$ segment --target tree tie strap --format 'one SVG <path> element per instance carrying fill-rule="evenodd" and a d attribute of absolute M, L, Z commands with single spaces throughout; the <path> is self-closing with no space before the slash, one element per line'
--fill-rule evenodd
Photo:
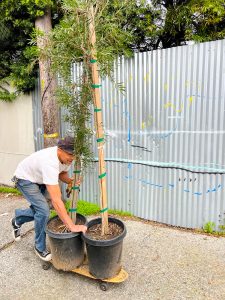
<path fill-rule="evenodd" d="M 74 186 L 73 185 L 72 190 L 79 190 L 79 186 Z"/>
<path fill-rule="evenodd" d="M 99 143 L 104 141 L 104 137 L 100 138 L 98 138 L 97 141 L 97 143 Z"/>
<path fill-rule="evenodd" d="M 94 112 L 101 112 L 103 110 L 100 108 L 94 108 Z"/>
<path fill-rule="evenodd" d="M 92 84 L 91 87 L 94 88 L 100 88 L 101 86 L 101 84 Z"/>
<path fill-rule="evenodd" d="M 73 172 L 73 173 L 78 174 L 82 173 L 81 172 L 81 170 L 76 170 L 74 171 Z"/>
<path fill-rule="evenodd" d="M 71 208 L 70 207 L 69 212 L 76 212 L 77 210 L 77 208 Z"/>
<path fill-rule="evenodd" d="M 97 61 L 97 59 L 90 59 L 90 63 L 96 63 Z"/>
<path fill-rule="evenodd" d="M 105 208 L 100 210 L 100 213 L 103 213 L 108 210 L 108 207 Z"/>
<path fill-rule="evenodd" d="M 98 176 L 99 178 L 100 179 L 101 179 L 106 176 L 106 172 Z"/>
<path fill-rule="evenodd" d="M 56 138 L 60 135 L 57 133 L 54 133 L 50 134 L 44 134 L 44 138 Z"/>

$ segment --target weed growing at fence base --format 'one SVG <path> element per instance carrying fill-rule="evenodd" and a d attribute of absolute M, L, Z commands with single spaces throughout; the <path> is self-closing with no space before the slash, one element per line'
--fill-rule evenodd
<path fill-rule="evenodd" d="M 221 225 L 219 226 L 220 230 L 221 231 L 215 231 L 216 224 L 214 222 L 208 221 L 210 222 L 205 223 L 203 227 L 203 231 L 206 233 L 207 233 L 220 236 L 225 236 L 225 225 Z"/>
<path fill-rule="evenodd" d="M 100 208 L 97 204 L 91 203 L 88 202 L 83 200 L 79 200 L 78 203 L 77 208 L 77 212 L 85 216 L 98 214 L 100 212 Z M 111 209 L 108 211 L 110 215 L 111 214 L 123 216 L 131 216 L 133 215 L 129 212 L 117 210 L 113 210 Z M 50 217 L 51 218 L 57 215 L 56 211 L 55 210 L 51 210 Z M 68 212 L 68 210 L 70 207 L 70 201 L 68 201 L 64 204 Z"/>
<path fill-rule="evenodd" d="M 20 191 L 18 189 L 11 187 L 0 186 L 0 193 L 4 193 L 18 195 L 22 195 Z"/>

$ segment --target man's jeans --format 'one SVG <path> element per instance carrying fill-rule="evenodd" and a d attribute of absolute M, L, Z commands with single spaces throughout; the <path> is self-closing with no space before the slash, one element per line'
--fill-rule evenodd
<path fill-rule="evenodd" d="M 45 185 L 39 185 L 31 182 L 27 180 L 18 179 L 16 185 L 16 186 L 22 193 L 31 205 L 30 204 L 30 208 L 22 210 L 22 209 L 15 209 L 16 223 L 17 225 L 21 225 L 27 222 L 34 221 L 35 237 L 35 246 L 37 250 L 42 251 L 46 250 L 46 236 L 45 229 L 49 216 L 49 207 L 46 199 L 44 195 L 46 189 Z"/>

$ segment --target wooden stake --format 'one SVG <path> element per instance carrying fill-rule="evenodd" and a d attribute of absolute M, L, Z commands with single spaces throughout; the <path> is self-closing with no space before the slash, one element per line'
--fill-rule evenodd
<path fill-rule="evenodd" d="M 104 134 L 102 116 L 101 108 L 100 89 L 99 90 L 100 85 L 99 81 L 98 68 L 96 60 L 96 50 L 95 46 L 96 42 L 96 38 L 94 18 L 94 12 L 93 5 L 91 5 L 89 11 L 89 37 L 91 48 L 91 59 L 95 61 L 93 64 L 92 62 L 90 67 L 92 75 L 93 89 L 92 95 L 95 109 L 98 109 L 98 111 L 95 111 L 95 120 L 96 136 L 97 140 L 104 138 Z M 108 230 L 108 222 L 107 199 L 106 176 L 103 176 L 106 172 L 104 157 L 104 140 L 97 143 L 98 145 L 99 170 L 100 196 L 100 203 L 102 214 L 101 212 L 102 218 L 102 235 L 107 234 Z"/>
<path fill-rule="evenodd" d="M 74 188 L 76 183 L 79 179 L 80 181 L 80 173 L 76 173 L 76 172 L 81 171 L 81 162 L 80 158 L 76 161 L 74 169 L 75 173 L 74 174 L 73 186 Z M 77 209 L 77 205 L 79 193 L 79 189 L 74 189 L 73 187 L 72 192 L 72 197 L 71 206 L 70 206 L 72 210 L 75 209 Z M 76 211 L 70 211 L 69 214 L 74 224 L 76 223 Z"/>

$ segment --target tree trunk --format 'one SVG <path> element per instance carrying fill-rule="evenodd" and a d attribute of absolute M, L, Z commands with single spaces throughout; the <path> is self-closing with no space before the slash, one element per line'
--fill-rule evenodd
<path fill-rule="evenodd" d="M 59 134 L 59 112 L 55 97 L 56 83 L 56 78 L 52 75 L 50 70 L 51 64 L 50 60 L 42 55 L 41 55 L 39 59 L 40 80 L 41 84 L 41 104 L 42 114 L 44 133 L 44 146 L 45 148 L 56 145 L 56 140 Z M 35 21 L 35 28 L 39 31 L 43 33 L 43 35 L 40 35 L 37 39 L 37 45 L 39 49 L 43 50 L 48 42 L 48 35 L 52 29 L 51 16 L 51 12 L 48 8 L 45 13 L 42 17 L 38 17 Z"/>

